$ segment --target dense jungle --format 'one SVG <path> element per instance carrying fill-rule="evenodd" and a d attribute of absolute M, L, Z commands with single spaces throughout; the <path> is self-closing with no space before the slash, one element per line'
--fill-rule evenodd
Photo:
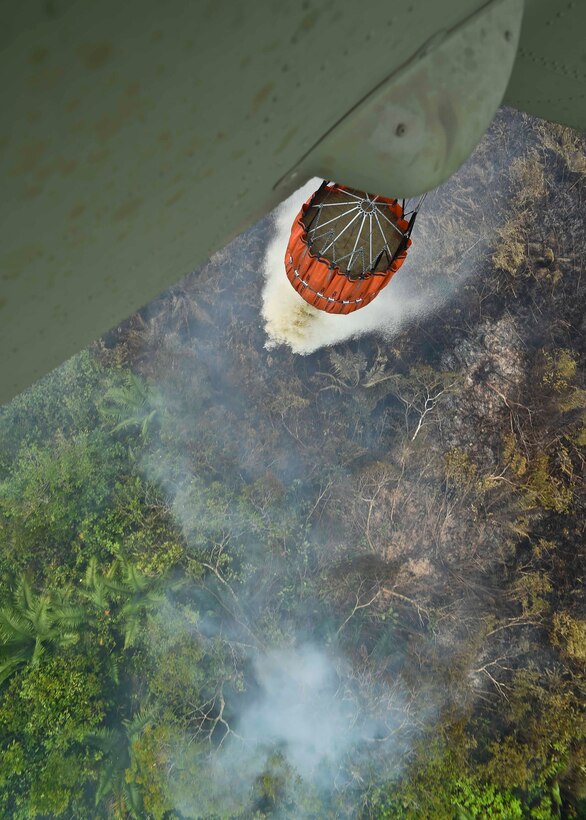
<path fill-rule="evenodd" d="M 301 357 L 268 341 L 261 317 L 264 254 L 275 224 L 270 214 L 169 291 L 0 409 L 0 816 L 10 818 L 459 818 L 586 818 L 585 356 L 586 140 L 570 130 L 503 109 L 473 156 L 450 181 L 429 197 L 413 236 L 428 252 L 396 275 L 422 295 L 439 280 L 449 294 L 440 305 L 388 332 L 370 333 Z"/>

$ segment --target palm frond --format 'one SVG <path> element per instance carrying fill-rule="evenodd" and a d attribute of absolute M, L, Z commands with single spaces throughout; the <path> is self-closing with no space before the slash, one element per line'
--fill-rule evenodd
<path fill-rule="evenodd" d="M 15 591 L 14 596 L 15 608 L 23 610 L 32 609 L 35 599 L 35 598 L 30 585 L 26 576 L 22 576 Z"/>
<path fill-rule="evenodd" d="M 138 633 L 140 622 L 138 615 L 134 615 L 126 620 L 124 634 L 125 638 L 124 643 L 124 649 L 128 649 L 134 642 Z"/>
<path fill-rule="evenodd" d="M 150 428 L 152 422 L 158 410 L 153 409 L 149 414 L 145 416 L 142 422 L 141 427 L 141 435 L 146 438 Z"/>
<path fill-rule="evenodd" d="M 81 605 L 65 604 L 53 606 L 53 616 L 56 624 L 63 627 L 71 628 L 75 628 L 80 626 L 87 621 L 87 609 Z"/>
<path fill-rule="evenodd" d="M 31 662 L 33 665 L 37 665 L 45 651 L 42 639 L 38 636 L 35 643 L 33 652 L 31 658 Z"/>
<path fill-rule="evenodd" d="M 134 565 L 129 562 L 123 562 L 124 576 L 124 580 L 129 589 L 133 592 L 139 592 L 144 590 L 153 583 L 153 580 L 139 571 Z"/>
<path fill-rule="evenodd" d="M 155 706 L 147 706 L 141 708 L 133 715 L 131 719 L 123 720 L 127 737 L 131 743 L 137 739 L 148 725 L 154 722 L 158 711 Z"/>
<path fill-rule="evenodd" d="M 61 648 L 69 647 L 75 645 L 79 640 L 79 634 L 76 632 L 66 632 L 59 635 L 58 639 L 55 640 L 54 643 Z"/>
<path fill-rule="evenodd" d="M 120 595 L 124 595 L 129 594 L 125 584 L 117 581 L 112 577 L 103 577 L 102 582 L 103 588 L 109 592 Z"/>
<path fill-rule="evenodd" d="M 146 437 L 150 426 L 157 412 L 157 408 L 154 406 L 154 395 L 148 383 L 129 370 L 125 375 L 123 386 L 111 388 L 106 392 L 102 406 L 102 411 L 116 423 L 111 432 L 116 432 L 135 427 L 140 427 L 142 436 Z"/>
<path fill-rule="evenodd" d="M 125 380 L 126 388 L 135 398 L 135 400 L 139 401 L 143 404 L 147 402 L 150 394 L 150 388 L 147 382 L 135 373 L 130 370 L 128 370 L 125 375 Z"/>
<path fill-rule="evenodd" d="M 48 596 L 44 595 L 36 598 L 33 602 L 31 607 L 27 609 L 26 616 L 30 621 L 35 630 L 38 635 L 49 635 L 52 625 L 52 616 L 50 600 Z"/>
<path fill-rule="evenodd" d="M 0 610 L 0 643 L 4 644 L 31 641 L 33 638 L 33 628 L 29 621 L 21 615 L 12 609 L 4 608 Z"/>
<path fill-rule="evenodd" d="M 129 429 L 138 426 L 140 420 L 133 416 L 129 417 L 123 418 L 111 429 L 111 432 L 114 433 Z"/>
<path fill-rule="evenodd" d="M 71 601 L 73 591 L 71 585 L 67 585 L 61 587 L 57 589 L 52 590 L 50 594 L 51 603 L 54 605 L 68 605 Z"/>
<path fill-rule="evenodd" d="M 91 558 L 86 570 L 84 582 L 86 590 L 82 591 L 82 595 L 100 608 L 108 608 L 110 601 L 110 597 L 107 593 L 119 593 L 124 591 L 123 587 L 115 582 L 113 578 L 116 572 L 118 562 L 115 560 L 104 576 L 98 569 L 97 560 L 95 556 Z"/>
<path fill-rule="evenodd" d="M 123 741 L 121 732 L 103 727 L 85 735 L 84 740 L 87 744 L 108 754 L 115 750 Z"/>
<path fill-rule="evenodd" d="M 14 656 L 9 658 L 0 659 L 0 684 L 4 683 L 16 670 L 18 666 L 25 662 L 27 658 L 18 658 Z"/>
<path fill-rule="evenodd" d="M 152 589 L 140 594 L 134 595 L 122 608 L 120 612 L 122 617 L 133 617 L 142 613 L 146 610 L 154 608 L 164 600 L 165 596 L 162 590 Z"/>
<path fill-rule="evenodd" d="M 27 579 L 22 577 L 14 594 L 14 606 L 0 609 L 0 684 L 22 663 L 38 664 L 46 650 L 70 646 L 78 641 L 79 637 L 78 627 L 85 621 L 86 613 L 83 607 L 71 603 L 71 590 L 67 588 L 47 594 L 36 595 L 32 590 Z"/>
<path fill-rule="evenodd" d="M 123 789 L 126 805 L 129 812 L 133 818 L 139 818 L 143 816 L 142 811 L 143 808 L 142 793 L 135 781 L 124 782 Z"/>
<path fill-rule="evenodd" d="M 110 757 L 106 763 L 101 768 L 96 790 L 95 805 L 99 805 L 103 798 L 117 788 L 120 789 L 122 785 L 121 781 L 126 767 L 120 758 Z"/>
<path fill-rule="evenodd" d="M 100 576 L 98 570 L 98 564 L 96 556 L 92 556 L 89 561 L 84 576 L 84 584 L 89 589 L 94 589 L 99 583 Z"/>
<path fill-rule="evenodd" d="M 85 599 L 93 604 L 97 608 L 101 610 L 107 609 L 111 599 L 106 595 L 106 591 L 104 587 L 100 587 L 92 590 L 80 590 L 80 595 Z"/>
<path fill-rule="evenodd" d="M 5 664 L 12 663 L 19 664 L 27 661 L 30 657 L 32 653 L 33 647 L 32 643 L 26 646 L 22 646 L 17 648 L 13 647 L 0 647 L 0 663 Z"/>
<path fill-rule="evenodd" d="M 105 582 L 113 582 L 116 577 L 119 573 L 123 560 L 118 555 L 110 565 L 104 574 L 103 573 L 102 580 Z"/>
<path fill-rule="evenodd" d="M 109 675 L 114 684 L 119 685 L 119 664 L 117 659 L 112 655 L 108 655 L 106 663 L 108 670 Z"/>

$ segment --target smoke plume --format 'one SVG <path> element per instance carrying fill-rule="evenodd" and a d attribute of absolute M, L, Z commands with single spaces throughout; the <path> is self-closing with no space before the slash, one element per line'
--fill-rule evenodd
<path fill-rule="evenodd" d="M 404 767 L 423 721 L 439 712 L 448 695 L 425 680 L 417 697 L 400 678 L 402 647 L 394 644 L 393 627 L 377 626 L 385 648 L 379 669 L 374 648 L 369 664 L 363 663 L 361 644 L 350 653 L 351 639 L 337 641 L 343 615 L 336 612 L 331 632 L 325 626 L 332 613 L 316 609 L 315 624 L 304 612 L 292 617 L 282 601 L 306 571 L 303 538 L 310 539 L 316 556 L 326 533 L 317 527 L 306 535 L 299 523 L 310 519 L 302 505 L 295 511 L 293 492 L 287 502 L 258 503 L 252 516 L 242 499 L 251 499 L 256 486 L 253 479 L 272 470 L 285 485 L 290 475 L 304 477 L 312 511 L 317 508 L 309 476 L 303 476 L 304 444 L 286 428 L 294 443 L 278 444 L 278 418 L 286 419 L 286 411 L 270 410 L 272 400 L 284 383 L 299 378 L 294 357 L 283 355 L 279 370 L 256 380 L 257 369 L 267 358 L 257 323 L 257 301 L 245 306 L 249 314 L 237 315 L 244 301 L 227 287 L 222 298 L 206 302 L 201 334 L 180 366 L 183 379 L 198 385 L 196 403 L 170 398 L 176 418 L 169 430 L 162 421 L 161 445 L 143 465 L 149 479 L 162 488 L 191 556 L 197 561 L 211 551 L 211 569 L 192 592 L 199 618 L 180 629 L 175 612 L 160 613 L 171 633 L 179 636 L 182 629 L 206 647 L 227 639 L 247 673 L 247 687 L 228 696 L 221 704 L 222 722 L 215 724 L 213 736 L 177 737 L 168 783 L 174 805 L 183 817 L 234 816 L 253 804 L 259 779 L 269 776 L 301 792 L 313 790 L 332 805 L 361 769 L 376 768 L 376 781 L 394 775 Z M 371 332 L 390 338 L 406 325 L 445 308 L 466 284 L 479 289 L 500 218 L 495 197 L 471 219 L 462 205 L 459 176 L 428 198 L 418 218 L 406 263 L 373 303 L 349 315 L 332 315 L 312 308 L 295 292 L 285 275 L 284 256 L 292 223 L 302 204 L 321 183 L 314 178 L 275 211 L 262 265 L 265 279 L 262 306 L 268 348 L 284 345 L 301 355 Z M 248 261 L 252 244 L 260 259 L 263 249 L 253 232 L 211 260 L 209 274 L 233 283 L 240 257 Z M 401 543 L 415 545 L 412 505 L 393 522 L 393 547 L 399 551 Z M 429 482 L 422 490 L 422 510 L 436 496 Z M 183 461 L 174 442 L 179 438 L 193 447 Z M 320 814 L 295 803 L 296 817 L 314 817 Z M 249 328 L 254 324 L 258 349 L 250 356 Z M 300 403 L 315 401 L 308 378 Z M 271 545 L 280 530 L 287 533 L 282 550 Z M 239 579 L 229 580 L 230 561 L 241 566 Z M 378 516 L 383 541 L 387 511 Z M 410 568 L 432 566 L 427 560 L 409 563 Z M 217 714 L 220 694 L 209 695 Z M 357 591 L 355 612 L 365 607 Z M 419 636 L 419 651 L 425 650 L 427 637 Z M 225 559 L 229 579 L 219 577 Z M 256 259 L 250 265 L 251 276 L 258 270 Z M 221 336 L 230 321 L 230 338 Z M 339 478 L 344 469 L 334 461 Z"/>

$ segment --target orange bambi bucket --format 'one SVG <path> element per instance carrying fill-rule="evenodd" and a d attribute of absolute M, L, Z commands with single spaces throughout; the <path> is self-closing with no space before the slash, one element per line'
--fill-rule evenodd
<path fill-rule="evenodd" d="M 288 279 L 304 300 L 318 309 L 331 313 L 348 314 L 369 304 L 388 283 L 404 261 L 411 243 L 410 235 L 417 211 L 413 210 L 408 221 L 403 203 L 332 183 L 324 183 L 302 207 L 294 222 L 285 256 L 285 267 Z"/>

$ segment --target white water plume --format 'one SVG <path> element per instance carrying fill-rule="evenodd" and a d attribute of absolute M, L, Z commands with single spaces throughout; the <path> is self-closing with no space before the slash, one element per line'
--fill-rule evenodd
<path fill-rule="evenodd" d="M 328 346 L 368 333 L 376 332 L 386 337 L 394 335 L 407 321 L 421 318 L 442 305 L 472 269 L 473 256 L 467 252 L 462 257 L 466 264 L 451 272 L 449 282 L 443 274 L 445 269 L 434 247 L 434 227 L 426 224 L 433 209 L 434 195 L 427 198 L 426 209 L 418 216 L 413 235 L 413 243 L 404 264 L 384 290 L 368 305 L 350 314 L 337 315 L 318 310 L 304 301 L 291 285 L 285 273 L 285 254 L 293 222 L 302 205 L 319 186 L 322 180 L 314 178 L 283 202 L 274 212 L 275 232 L 267 247 L 264 262 L 265 281 L 262 311 L 268 340 L 265 346 L 271 348 L 281 344 L 288 345 L 294 353 L 307 355 L 322 347 Z M 420 276 L 422 267 L 428 273 L 430 267 L 435 268 L 434 277 Z M 423 288 L 422 279 L 427 279 Z"/>

